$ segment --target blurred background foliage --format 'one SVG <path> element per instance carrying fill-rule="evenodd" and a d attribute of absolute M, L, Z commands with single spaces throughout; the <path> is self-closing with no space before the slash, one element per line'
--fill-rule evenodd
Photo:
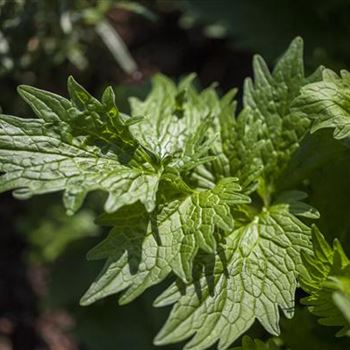
<path fill-rule="evenodd" d="M 307 45 L 306 58 L 306 64 L 310 67 L 315 67 L 321 64 L 333 69 L 343 68 L 349 63 L 350 55 L 350 48 L 348 42 L 350 31 L 349 23 L 350 17 L 350 3 L 346 0 L 311 0 L 307 1 L 299 0 L 218 0 L 214 1 L 200 0 L 184 0 L 185 11 L 180 22 L 185 26 L 189 27 L 199 22 L 207 24 L 204 28 L 206 34 L 215 37 L 228 36 L 232 38 L 234 47 L 253 51 L 262 54 L 264 58 L 271 62 L 277 58 L 295 36 L 299 35 L 303 37 Z"/>
<path fill-rule="evenodd" d="M 197 72 L 199 86 L 205 87 L 217 80 L 221 92 L 236 86 L 241 88 L 245 77 L 251 75 L 251 60 L 254 53 L 261 53 L 271 66 L 296 35 L 300 35 L 305 39 L 307 69 L 323 64 L 333 69 L 350 68 L 350 2 L 346 0 L 139 0 L 0 0 L 0 110 L 8 114 L 31 116 L 31 112 L 16 94 L 16 85 L 29 84 L 66 95 L 66 79 L 71 73 L 92 93 L 98 96 L 106 85 L 112 85 L 116 91 L 119 109 L 128 112 L 128 96 L 144 97 L 150 89 L 150 77 L 158 70 L 176 79 L 190 72 Z M 14 201 L 10 194 L 1 196 L 0 205 L 0 350 L 33 350 L 141 350 L 156 349 L 151 340 L 166 318 L 168 309 L 152 309 L 152 299 L 164 286 L 156 287 L 130 305 L 119 307 L 114 296 L 89 307 L 79 307 L 79 299 L 100 268 L 100 262 L 86 262 L 85 253 L 107 232 L 93 224 L 102 207 L 103 194 L 97 193 L 90 196 L 84 208 L 75 217 L 67 217 L 62 207 L 59 195 L 40 197 L 24 202 Z M 347 206 L 350 193 L 347 183 L 350 173 L 348 145 L 334 141 L 326 131 L 307 137 L 291 163 L 290 168 L 294 180 L 282 179 L 280 186 L 286 188 L 296 186 L 307 187 L 311 195 L 310 202 L 320 210 L 321 216 L 318 224 L 329 240 L 339 237 L 349 251 L 350 216 L 336 210 L 337 205 Z M 295 319 L 282 321 L 282 336 L 278 341 L 284 349 L 299 350 L 345 350 L 344 340 L 332 338 L 333 330 L 319 326 L 314 318 L 297 302 Z M 270 336 L 256 324 L 249 332 L 250 336 L 266 339 Z M 182 349 L 180 344 L 157 349 L 171 350 Z M 309 179 L 301 183 L 297 180 L 305 177 Z M 303 295 L 299 290 L 297 301 Z M 318 158 L 321 153 L 328 156 Z"/>
<path fill-rule="evenodd" d="M 37 75 L 50 68 L 61 64 L 67 61 L 79 70 L 91 69 L 92 57 L 86 53 L 92 49 L 99 49 L 103 54 L 103 48 L 98 41 L 103 43 L 126 73 L 134 73 L 137 68 L 135 63 L 123 41 L 113 26 L 107 21 L 106 16 L 112 10 L 123 9 L 140 15 L 152 21 L 156 21 L 156 16 L 144 6 L 136 2 L 119 0 L 100 0 L 95 2 L 87 0 L 55 0 L 51 1 L 23 0 L 11 1 L 1 0 L 0 5 L 0 19 L 2 24 L 0 37 L 1 41 L 1 67 L 0 74 L 19 74 L 34 68 L 41 68 Z"/>

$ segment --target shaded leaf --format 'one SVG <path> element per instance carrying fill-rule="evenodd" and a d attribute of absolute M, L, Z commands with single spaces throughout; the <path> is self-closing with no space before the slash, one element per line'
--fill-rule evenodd
<path fill-rule="evenodd" d="M 317 228 L 313 228 L 313 255 L 304 254 L 303 258 L 306 270 L 301 277 L 301 284 L 303 289 L 311 295 L 303 299 L 303 303 L 307 304 L 310 312 L 319 317 L 319 322 L 324 325 L 331 326 L 341 326 L 342 328 L 337 335 L 340 336 L 350 334 L 350 326 L 348 318 L 348 311 L 345 306 L 349 304 L 350 298 L 350 263 L 341 246 L 338 240 L 335 240 L 332 249 Z"/>

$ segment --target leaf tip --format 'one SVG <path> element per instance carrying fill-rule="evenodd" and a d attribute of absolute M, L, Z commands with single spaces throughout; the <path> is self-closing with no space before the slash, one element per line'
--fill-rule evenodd
<path fill-rule="evenodd" d="M 77 82 L 72 75 L 69 75 L 67 81 L 68 86 L 75 84 L 77 84 Z"/>
<path fill-rule="evenodd" d="M 304 45 L 304 42 L 302 37 L 298 35 L 298 36 L 295 37 L 291 44 L 292 45 L 299 46 L 299 47 Z"/>
<path fill-rule="evenodd" d="M 88 291 L 80 298 L 79 303 L 80 306 L 87 306 L 93 303 L 90 299 L 90 296 L 86 293 L 88 293 Z"/>
<path fill-rule="evenodd" d="M 36 89 L 31 86 L 23 84 L 17 86 L 17 92 L 26 102 L 28 98 L 28 94 L 30 94 L 31 90 Z"/>
<path fill-rule="evenodd" d="M 155 337 L 153 341 L 153 343 L 155 346 L 159 346 L 167 344 L 166 339 L 165 341 L 166 337 L 163 333 L 162 330 L 155 336 Z"/>

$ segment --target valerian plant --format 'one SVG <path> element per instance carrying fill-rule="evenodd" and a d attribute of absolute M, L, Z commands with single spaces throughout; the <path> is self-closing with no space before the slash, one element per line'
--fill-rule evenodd
<path fill-rule="evenodd" d="M 309 76 L 304 73 L 302 39 L 296 38 L 271 72 L 260 55 L 253 58 L 254 79 L 245 80 L 242 109 L 236 112 L 235 89 L 220 97 L 212 86 L 198 93 L 193 84 L 193 75 L 186 77 L 177 85 L 163 75 L 155 76 L 152 90 L 144 102 L 132 97 L 130 115 L 123 114 L 117 109 L 113 89 L 108 87 L 98 101 L 72 78 L 68 79 L 69 99 L 29 86 L 20 86 L 18 92 L 31 107 L 37 118 L 25 119 L 7 115 L 0 115 L 0 188 L 2 192 L 12 190 L 15 196 L 23 199 L 38 194 L 63 191 L 63 202 L 68 214 L 73 215 L 82 205 L 85 197 L 90 191 L 100 190 L 107 193 L 103 214 L 97 220 L 98 224 L 112 227 L 109 235 L 88 253 L 88 259 L 106 259 L 103 269 L 81 299 L 81 305 L 88 305 L 104 297 L 121 292 L 120 304 L 129 303 L 150 287 L 170 278 L 174 282 L 153 302 L 156 307 L 173 305 L 169 318 L 155 339 L 155 344 L 160 345 L 189 340 L 184 349 L 203 350 L 216 343 L 219 349 L 226 349 L 257 321 L 271 334 L 277 336 L 280 332 L 279 320 L 281 310 L 287 319 L 293 317 L 296 288 L 300 285 L 310 295 L 304 299 L 311 312 L 320 317 L 324 324 L 342 326 L 341 335 L 349 335 L 350 263 L 337 240 L 331 249 L 317 228 L 309 225 L 320 216 L 318 211 L 307 203 L 308 194 L 300 190 L 299 182 L 292 188 L 285 185 L 294 175 L 288 169 L 292 159 L 309 133 L 324 127 L 334 127 L 336 139 L 350 136 L 350 73 L 343 72 L 341 77 L 321 67 Z M 244 337 L 241 349 L 279 349 L 273 341 L 264 342 Z"/>

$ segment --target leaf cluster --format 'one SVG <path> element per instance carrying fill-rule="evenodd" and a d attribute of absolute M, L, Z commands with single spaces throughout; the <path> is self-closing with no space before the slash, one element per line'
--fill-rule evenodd
<path fill-rule="evenodd" d="M 331 249 L 317 230 L 311 228 L 310 222 L 319 217 L 318 211 L 307 202 L 305 162 L 313 169 L 319 162 L 297 161 L 310 132 L 329 126 L 335 127 L 336 138 L 347 138 L 348 72 L 339 77 L 321 68 L 309 76 L 305 75 L 303 63 L 303 41 L 296 38 L 271 72 L 260 55 L 253 60 L 254 78 L 245 80 L 242 109 L 237 112 L 236 89 L 220 97 L 213 86 L 199 92 L 194 86 L 192 74 L 176 84 L 163 75 L 155 76 L 152 90 L 144 101 L 132 97 L 130 115 L 122 114 L 116 105 L 114 91 L 109 86 L 98 100 L 72 78 L 68 79 L 69 98 L 28 86 L 19 86 L 19 93 L 32 109 L 37 118 L 22 118 L 0 114 L 0 192 L 12 190 L 16 197 L 23 199 L 39 194 L 62 191 L 64 205 L 69 215 L 76 213 L 89 193 L 98 190 L 105 193 L 104 212 L 97 220 L 98 224 L 112 228 L 110 233 L 88 253 L 88 258 L 106 260 L 103 269 L 81 299 L 81 305 L 88 305 L 110 295 L 122 292 L 118 303 L 124 304 L 132 301 L 147 289 L 168 279 L 170 286 L 153 302 L 156 307 L 173 305 L 169 318 L 155 339 L 155 344 L 160 345 L 189 340 L 184 349 L 203 350 L 216 343 L 219 349 L 227 349 L 257 321 L 272 335 L 280 335 L 280 310 L 288 318 L 294 317 L 295 293 L 300 281 L 304 290 L 311 295 L 305 299 L 311 310 L 329 325 L 343 326 L 340 335 L 348 335 L 349 262 L 338 243 Z M 243 349 L 277 349 L 274 342 L 264 343 L 243 338 Z M 296 167 L 295 173 L 289 172 L 292 166 Z"/>

